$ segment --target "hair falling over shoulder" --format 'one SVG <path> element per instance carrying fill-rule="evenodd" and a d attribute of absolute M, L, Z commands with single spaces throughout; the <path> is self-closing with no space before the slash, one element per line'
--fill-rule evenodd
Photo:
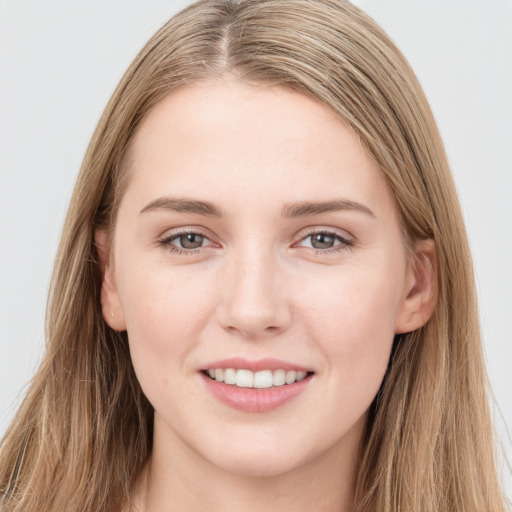
<path fill-rule="evenodd" d="M 356 484 L 356 512 L 441 511 L 502 512 L 509 509 L 498 482 L 488 400 L 488 384 L 483 361 L 472 264 L 459 204 L 437 127 L 419 83 L 402 54 L 374 21 L 346 0 L 201 0 L 178 13 L 149 40 L 127 71 L 103 113 L 87 151 L 70 204 L 56 260 L 47 308 L 45 353 L 24 400 L 0 446 L 0 509 L 4 512 L 116 511 L 130 499 L 130 489 L 151 454 L 153 411 L 137 381 L 129 355 L 126 333 L 114 332 L 103 320 L 100 302 L 100 272 L 94 238 L 95 228 L 112 230 L 124 183 L 123 156 L 139 124 L 157 102 L 174 89 L 198 81 L 229 76 L 248 83 L 279 84 L 320 100 L 350 125 L 383 171 L 396 198 L 406 242 L 432 237 L 437 249 L 437 307 L 431 319 L 419 331 L 397 335 L 387 373 L 371 408 Z"/>

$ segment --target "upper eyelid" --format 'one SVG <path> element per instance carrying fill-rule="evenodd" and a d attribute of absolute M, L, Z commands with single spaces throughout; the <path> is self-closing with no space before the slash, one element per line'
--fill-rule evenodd
<path fill-rule="evenodd" d="M 345 230 L 335 228 L 317 227 L 313 227 L 315 228 L 310 228 L 307 232 L 302 235 L 299 240 L 303 239 L 314 234 L 323 233 L 333 235 L 346 240 L 350 240 L 351 242 L 355 242 L 355 237 L 351 234 Z"/>
<path fill-rule="evenodd" d="M 180 228 L 174 228 L 176 229 L 171 231 L 167 229 L 163 234 L 158 237 L 159 240 L 165 240 L 172 239 L 184 234 L 196 234 L 208 239 L 208 240 L 213 241 L 213 236 L 206 233 L 200 228 L 191 228 L 184 227 Z"/>

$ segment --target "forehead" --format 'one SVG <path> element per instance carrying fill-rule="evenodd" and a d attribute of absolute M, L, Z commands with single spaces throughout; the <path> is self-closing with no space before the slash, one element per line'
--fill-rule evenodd
<path fill-rule="evenodd" d="M 365 150 L 353 130 L 331 110 L 317 100 L 282 87 L 253 86 L 236 82 L 215 81 L 186 86 L 174 91 L 157 104 L 140 126 L 132 142 L 129 153 L 130 188 L 135 189 L 148 200 L 157 195 L 169 194 L 202 195 L 205 200 L 231 200 L 234 205 L 236 197 L 241 197 L 245 203 L 253 201 L 259 204 L 263 198 L 281 200 L 285 195 L 288 200 L 324 199 L 328 196 L 351 195 L 349 199 L 365 202 L 375 201 L 382 193 L 389 194 L 383 174 Z"/>

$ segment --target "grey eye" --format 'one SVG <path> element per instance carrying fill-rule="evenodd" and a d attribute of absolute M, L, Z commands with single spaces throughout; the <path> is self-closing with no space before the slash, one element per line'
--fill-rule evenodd
<path fill-rule="evenodd" d="M 175 240 L 178 240 L 181 247 L 187 249 L 193 249 L 198 248 L 202 246 L 205 238 L 201 235 L 196 233 L 186 233 L 181 235 Z"/>
<path fill-rule="evenodd" d="M 334 245 L 336 240 L 334 236 L 326 233 L 315 233 L 317 234 L 310 235 L 312 247 L 316 249 L 323 249 L 332 248 Z"/>

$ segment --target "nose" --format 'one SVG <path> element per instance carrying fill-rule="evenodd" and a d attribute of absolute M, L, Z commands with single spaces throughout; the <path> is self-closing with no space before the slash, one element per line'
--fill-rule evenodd
<path fill-rule="evenodd" d="M 217 320 L 221 327 L 229 332 L 251 339 L 260 339 L 275 336 L 286 330 L 291 321 L 291 313 L 289 301 L 287 295 L 284 274 L 276 258 L 269 254 L 254 253 L 254 251 L 247 257 L 234 254 L 232 258 L 226 262 L 225 270 L 222 274 L 221 290 L 221 298 L 217 310 Z"/>

